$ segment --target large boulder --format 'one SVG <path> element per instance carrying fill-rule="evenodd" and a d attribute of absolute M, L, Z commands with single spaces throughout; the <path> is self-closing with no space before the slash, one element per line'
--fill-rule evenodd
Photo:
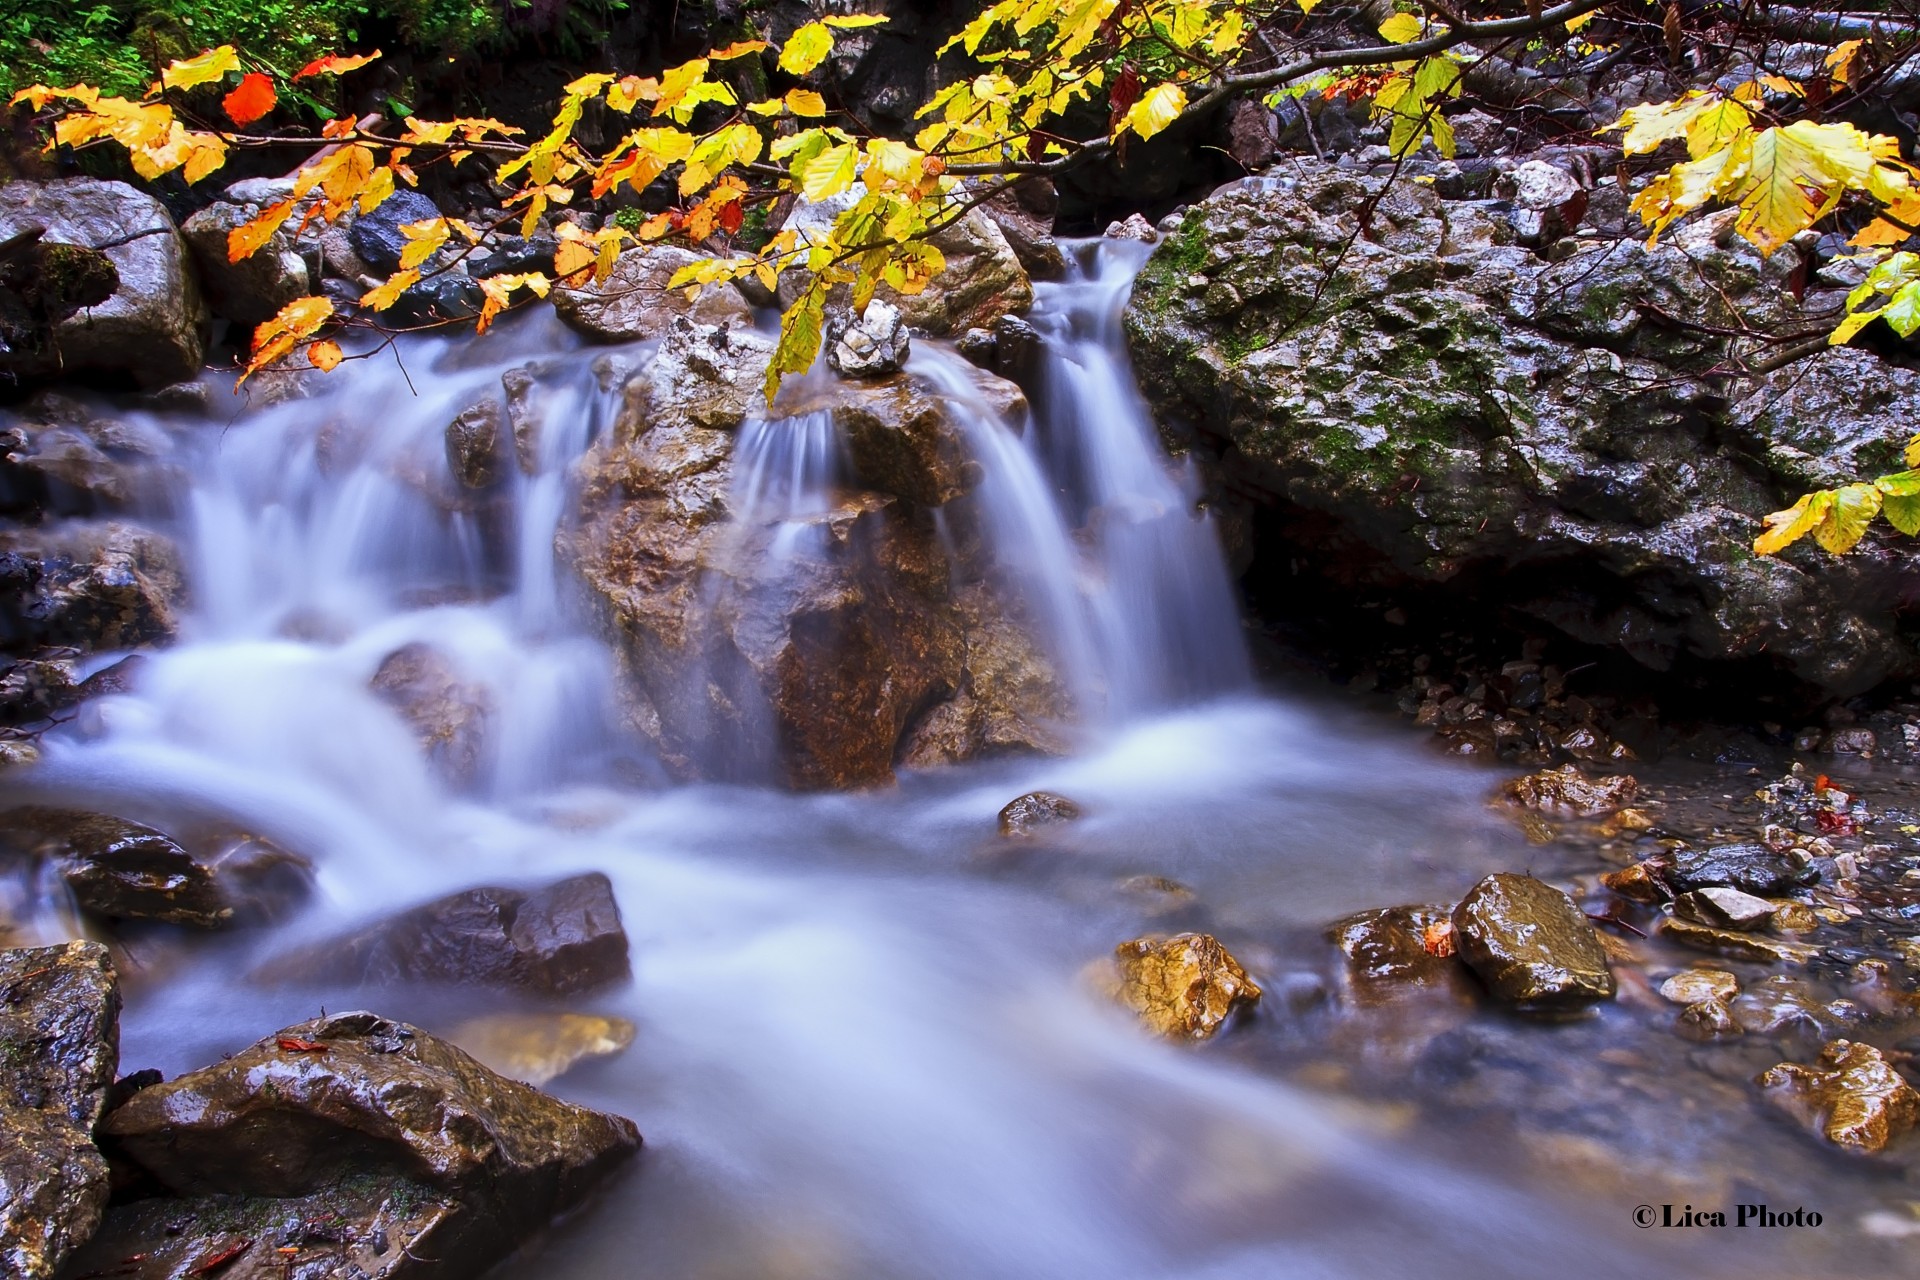
<path fill-rule="evenodd" d="M 1224 496 L 1253 494 L 1273 508 L 1271 556 L 1312 537 L 1314 564 L 1346 586 L 1448 584 L 1452 593 L 1525 612 L 1583 642 L 1617 647 L 1656 670 L 1689 660 L 1772 665 L 1797 687 L 1847 694 L 1920 670 L 1920 651 L 1899 620 L 1914 556 L 1904 543 L 1875 540 L 1843 560 L 1806 547 L 1772 559 L 1750 553 L 1762 517 L 1814 484 L 1889 470 L 1920 411 L 1920 374 L 1858 350 L 1834 351 L 1746 383 L 1722 378 L 1732 331 L 1815 327 L 1833 295 L 1794 299 L 1798 249 L 1764 260 L 1712 220 L 1648 248 L 1636 242 L 1563 241 L 1544 257 L 1518 245 L 1511 207 L 1494 201 L 1445 201 L 1430 187 L 1302 161 L 1280 176 L 1236 182 L 1193 207 L 1139 276 L 1125 322 L 1144 390 L 1174 444 L 1218 454 Z"/>
<path fill-rule="evenodd" d="M 667 284 L 677 270 L 703 257 L 685 249 L 661 245 L 621 254 L 606 280 L 573 288 L 563 287 L 553 290 L 554 309 L 565 323 L 594 342 L 619 343 L 660 337 L 674 318 L 686 317 L 698 323 L 722 326 L 751 321 L 751 310 L 740 292 L 729 284 L 702 288 L 695 299 L 687 299 L 684 289 L 670 289 Z"/>
<path fill-rule="evenodd" d="M 261 211 L 259 204 L 218 201 L 194 213 L 180 227 L 214 312 L 240 324 L 253 325 L 269 319 L 289 303 L 312 292 L 314 286 L 306 261 L 296 248 L 291 227 L 283 224 L 256 252 L 235 262 L 228 259 L 229 233 L 253 220 Z"/>
<path fill-rule="evenodd" d="M 0 1270 L 22 1280 L 48 1280 L 99 1225 L 110 1192 L 107 1166 L 90 1135 L 102 1114 L 117 1069 L 119 992 L 105 947 L 88 941 L 61 946 L 0 952 Z"/>
<path fill-rule="evenodd" d="M 121 649 L 170 641 L 177 630 L 177 610 L 185 594 L 179 553 L 174 544 L 162 534 L 118 522 L 72 524 L 0 531 L 0 641 L 9 647 L 70 646 L 89 651 Z"/>
<path fill-rule="evenodd" d="M 36 227 L 44 229 L 44 241 L 103 252 L 113 265 L 118 284 L 109 298 L 55 324 L 45 349 L 0 351 L 0 369 L 21 379 L 92 370 L 125 376 L 145 389 L 158 388 L 197 376 L 206 352 L 208 317 L 185 242 L 162 204 L 126 183 L 71 177 L 46 183 L 16 182 L 0 185 L 0 242 Z"/>
<path fill-rule="evenodd" d="M 955 566 L 935 527 L 931 508 L 963 498 L 980 480 L 949 400 L 908 372 L 873 382 L 811 381 L 780 402 L 784 420 L 755 428 L 767 448 L 781 430 L 828 430 L 845 445 L 859 489 L 825 490 L 816 505 L 786 513 L 753 510 L 751 476 L 736 483 L 736 448 L 743 425 L 766 414 L 761 388 L 772 347 L 758 335 L 682 322 L 625 388 L 625 408 L 612 433 L 583 460 L 580 522 L 562 534 L 562 549 L 604 606 L 629 693 L 629 716 L 675 772 L 687 776 L 773 776 L 800 788 L 839 787 L 885 781 L 905 753 L 919 762 L 1054 745 L 1047 721 L 1059 708 L 1058 686 L 1036 651 L 1005 634 L 1018 624 L 982 582 L 954 590 Z M 1025 407 L 1017 389 L 991 378 L 1007 411 Z M 952 721 L 921 745 L 915 728 L 945 714 Z"/>
<path fill-rule="evenodd" d="M 254 975 L 263 981 L 348 986 L 424 983 L 468 985 L 555 995 L 594 990 L 629 979 L 628 942 L 609 880 L 603 874 L 593 873 L 568 878 L 533 890 L 488 886 L 443 897 L 317 944 L 298 948 L 268 961 Z"/>
<path fill-rule="evenodd" d="M 242 1264 L 222 1274 L 275 1276 L 286 1261 L 253 1232 L 218 1231 L 209 1208 L 250 1210 L 266 1223 L 287 1219 L 287 1210 L 346 1197 L 332 1220 L 314 1214 L 337 1238 L 317 1241 L 296 1231 L 286 1248 L 322 1244 L 347 1256 L 333 1273 L 391 1277 L 475 1274 L 578 1203 L 642 1145 L 632 1122 L 567 1104 L 497 1075 L 452 1045 L 415 1028 L 366 1013 L 346 1013 L 291 1026 L 210 1067 L 143 1089 L 112 1113 L 102 1126 L 103 1139 L 164 1187 L 189 1199 L 171 1202 L 173 1230 L 148 1201 L 116 1211 L 104 1234 L 130 1257 L 151 1250 L 126 1247 L 140 1238 L 206 1274 L 223 1250 Z"/>

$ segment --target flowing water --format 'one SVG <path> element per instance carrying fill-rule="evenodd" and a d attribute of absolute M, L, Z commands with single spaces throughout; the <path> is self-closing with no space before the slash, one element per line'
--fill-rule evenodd
<path fill-rule="evenodd" d="M 1354 711 L 1254 689 L 1227 574 L 1187 478 L 1162 455 L 1127 368 L 1117 317 L 1143 248 L 1082 245 L 1073 279 L 1041 287 L 1034 321 L 1049 343 L 1037 424 L 1024 437 L 977 405 L 966 413 L 996 559 L 1074 680 L 1089 727 L 1076 755 L 927 772 L 875 793 L 799 796 L 751 786 L 669 785 L 618 723 L 613 671 L 552 554 L 571 466 L 615 411 L 585 352 L 549 320 L 529 319 L 480 339 L 418 341 L 336 377 L 319 395 L 197 426 L 174 522 L 192 557 L 193 604 L 180 644 L 153 656 L 136 695 L 100 700 L 50 739 L 29 793 L 161 820 L 215 814 L 314 856 L 324 905 L 291 927 L 306 936 L 470 885 L 600 870 L 612 877 L 632 944 L 635 983 L 577 1006 L 632 1019 L 637 1043 L 556 1082 L 560 1095 L 635 1118 L 649 1145 L 633 1171 L 502 1273 L 565 1280 L 612 1278 L 1485 1276 L 1717 1274 L 1730 1249 L 1702 1255 L 1625 1230 L 1630 1203 L 1546 1187 L 1476 1137 L 1405 1106 L 1344 1103 L 1268 1067 L 1265 1050 L 1312 1017 L 1318 927 L 1347 910 L 1450 897 L 1481 875 L 1533 856 L 1484 806 L 1486 774 L 1429 756 Z M 289 930 L 181 947 L 158 933 L 134 939 L 122 1063 L 180 1073 L 317 1011 L 362 1005 L 441 1029 L 488 1002 L 466 993 L 271 990 L 235 977 Z M 1198 1050 L 1151 1042 L 1089 990 L 1081 972 L 1120 941 L 1179 918 L 1117 886 L 1138 874 L 1176 878 L 1269 990 L 1252 1023 Z M 427 766 L 404 723 L 366 687 L 384 656 L 413 641 L 441 649 L 494 708 L 488 750 L 471 787 L 450 788 Z M 508 520 L 459 507 L 440 437 L 451 416 L 527 360 L 543 361 L 531 475 L 514 475 Z M 846 466 L 829 419 L 750 423 L 739 439 L 733 507 L 794 537 Z M 1071 794 L 1089 812 L 1051 852 L 1011 860 L 995 850 L 995 811 L 1036 786 Z M 925 348 L 914 367 L 967 403 L 952 354 Z"/>

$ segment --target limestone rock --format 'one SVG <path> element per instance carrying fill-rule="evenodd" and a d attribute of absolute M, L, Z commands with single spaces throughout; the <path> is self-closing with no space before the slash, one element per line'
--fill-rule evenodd
<path fill-rule="evenodd" d="M 1567 1011 L 1613 997 L 1616 985 L 1593 926 L 1568 895 L 1532 877 L 1499 872 L 1481 881 L 1456 907 L 1452 916 L 1457 954 L 1486 984 L 1496 997 L 1525 1011 Z"/>
<path fill-rule="evenodd" d="M 438 1227 L 454 1255 L 473 1260 L 492 1248 L 496 1257 L 573 1205 L 640 1147 L 640 1137 L 630 1121 L 578 1108 L 502 1078 L 442 1039 L 369 1013 L 344 1013 L 291 1026 L 212 1066 L 139 1091 L 108 1117 L 101 1129 L 117 1150 L 176 1193 L 281 1198 L 308 1196 L 356 1177 L 413 1180 L 458 1207 L 457 1222 Z"/>
<path fill-rule="evenodd" d="M 185 243 L 160 202 L 126 183 L 69 177 L 44 183 L 22 181 L 0 185 L 0 241 L 35 226 L 45 228 L 44 241 L 101 250 L 112 263 L 118 284 L 110 297 L 56 324 L 45 351 L 11 351 L 0 355 L 0 367 L 20 378 L 94 371 L 123 375 L 148 390 L 194 378 L 202 367 L 209 321 Z"/>
<path fill-rule="evenodd" d="M 1611 813 L 1630 804 L 1639 791 L 1637 781 L 1628 774 L 1588 780 L 1573 765 L 1543 771 L 1518 779 L 1507 786 L 1506 793 L 1514 802 L 1526 808 L 1575 817 L 1595 817 Z"/>
<path fill-rule="evenodd" d="M 428 645 L 413 642 L 383 658 L 368 687 L 406 720 L 430 761 L 451 781 L 465 785 L 477 779 L 484 759 L 486 729 L 491 711 L 485 688 L 463 681 L 445 656 Z"/>
<path fill-rule="evenodd" d="M 1734 1017 L 1725 1001 L 1717 998 L 1710 998 L 1686 1006 L 1676 1020 L 1676 1032 L 1684 1038 L 1702 1042 L 1706 1042 L 1736 1038 L 1744 1034 L 1743 1029 Z"/>
<path fill-rule="evenodd" d="M 254 976 L 268 982 L 355 985 L 438 983 L 525 990 L 558 995 L 597 989 L 629 979 L 628 942 L 607 877 L 594 872 L 558 881 L 533 891 L 485 886 L 440 898 L 313 946 L 300 948 L 268 961 Z"/>
<path fill-rule="evenodd" d="M 1826 1044 L 1817 1067 L 1785 1062 L 1766 1071 L 1757 1081 L 1770 1101 L 1828 1140 L 1845 1149 L 1868 1154 L 1878 1152 L 1920 1120 L 1920 1096 L 1875 1047 L 1842 1039 Z"/>
<path fill-rule="evenodd" d="M 1113 989 L 1116 1000 L 1134 1013 L 1148 1030 L 1168 1040 L 1210 1040 L 1234 1011 L 1254 1005 L 1262 995 L 1261 989 L 1216 939 L 1207 934 L 1185 933 L 1167 937 L 1144 937 L 1121 944 L 1114 953 L 1118 976 Z"/>
<path fill-rule="evenodd" d="M 1066 797 L 1042 790 L 1020 796 L 1003 807 L 998 813 L 998 829 L 1001 837 L 1018 838 L 1036 835 L 1050 827 L 1074 821 L 1083 816 L 1080 806 Z"/>
<path fill-rule="evenodd" d="M 669 289 L 667 283 L 678 270 L 703 256 L 669 245 L 622 253 L 606 281 L 577 288 L 560 287 L 553 291 L 555 311 L 566 324 L 594 342 L 621 343 L 661 337 L 674 319 L 684 318 L 705 326 L 750 325 L 753 313 L 738 290 L 727 284 L 704 287 L 696 300 L 688 301 L 683 290 Z"/>
<path fill-rule="evenodd" d="M 470 1019 L 452 1030 L 447 1038 L 484 1065 L 510 1079 L 541 1087 L 584 1061 L 617 1055 L 632 1044 L 635 1033 L 633 1024 L 623 1019 L 571 1013 L 504 1013 Z"/>
<path fill-rule="evenodd" d="M 1658 935 L 1687 947 L 1727 958 L 1763 963 L 1805 964 L 1817 953 L 1817 948 L 1754 934 L 1735 932 L 1677 918 L 1670 918 L 1660 922 Z"/>

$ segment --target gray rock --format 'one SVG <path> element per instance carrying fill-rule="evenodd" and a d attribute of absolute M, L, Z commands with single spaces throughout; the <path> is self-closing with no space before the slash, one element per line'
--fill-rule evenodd
<path fill-rule="evenodd" d="M 444 436 L 447 460 L 455 479 L 467 489 L 482 490 L 493 487 L 507 474 L 509 431 L 505 405 L 499 397 L 491 395 L 464 410 L 449 423 Z"/>
<path fill-rule="evenodd" d="M 1819 878 L 1819 871 L 1804 852 L 1797 850 L 1777 851 L 1756 843 L 1736 843 L 1703 848 L 1683 848 L 1672 852 L 1670 868 L 1664 873 L 1667 881 L 1679 893 L 1719 886 L 1731 887 L 1752 895 L 1780 895 L 1795 887 L 1813 883 Z"/>
<path fill-rule="evenodd" d="M 16 643 L 75 647 L 90 651 L 132 648 L 171 640 L 177 628 L 177 611 L 184 594 L 178 549 L 164 536 L 128 524 L 104 523 L 0 531 L 0 630 L 9 633 Z"/>
<path fill-rule="evenodd" d="M 1124 220 L 1111 223 L 1105 230 L 1105 238 L 1131 240 L 1149 244 L 1157 243 L 1160 239 L 1160 234 L 1142 214 L 1134 213 Z"/>
<path fill-rule="evenodd" d="M 910 333 L 897 308 L 878 298 L 871 301 L 863 314 L 856 316 L 850 311 L 838 313 L 830 319 L 825 337 L 828 362 L 835 371 L 848 378 L 877 378 L 898 372 L 905 364 L 911 345 Z"/>
<path fill-rule="evenodd" d="M 1528 1012 L 1566 1012 L 1613 997 L 1616 988 L 1604 951 L 1590 922 L 1567 894 L 1532 877 L 1499 872 L 1481 881 L 1457 906 L 1452 915 L 1456 952 L 1500 1000 Z"/>
<path fill-rule="evenodd" d="M 400 189 L 395 191 L 371 212 L 358 215 L 351 224 L 348 237 L 351 248 L 375 273 L 387 274 L 398 270 L 402 255 L 411 242 L 401 230 L 403 226 L 440 217 L 441 212 L 431 199 L 416 191 Z"/>
<path fill-rule="evenodd" d="M 751 324 L 752 312 L 742 294 L 730 285 L 707 286 L 694 301 L 686 298 L 684 290 L 668 289 L 668 280 L 683 267 L 699 260 L 701 255 L 671 246 L 658 245 L 621 254 L 606 281 L 577 288 L 557 288 L 552 292 L 556 312 L 566 324 L 593 342 L 622 343 L 662 337 L 673 320 L 683 317 L 699 324 L 721 326 Z"/>
<path fill-rule="evenodd" d="M 109 1192 L 108 1168 L 85 1129 L 56 1112 L 0 1108 L 0 1271 L 17 1280 L 51 1280 L 66 1260 L 95 1233 L 106 1209 Z"/>
<path fill-rule="evenodd" d="M 239 204 L 222 201 L 197 211 L 180 228 L 194 259 L 209 302 L 215 313 L 241 324 L 257 324 L 274 316 L 288 303 L 312 292 L 306 261 L 295 248 L 288 225 L 284 225 L 251 256 L 230 263 L 228 256 L 228 233 L 257 217 L 261 206 L 251 203 Z"/>
<path fill-rule="evenodd" d="M 1731 887 L 1711 887 L 1684 893 L 1674 901 L 1675 913 L 1686 919 L 1718 928 L 1742 931 L 1760 928 L 1770 921 L 1775 911 L 1775 905 L 1764 899 Z"/>
<path fill-rule="evenodd" d="M 16 182 L 0 185 L 0 241 L 35 226 L 45 228 L 45 241 L 104 251 L 116 271 L 119 283 L 110 298 L 57 324 L 47 351 L 0 352 L 0 369 L 22 378 L 95 371 L 126 375 L 146 390 L 194 378 L 202 366 L 208 335 L 208 316 L 186 246 L 162 204 L 125 183 L 73 177 L 49 182 Z"/>

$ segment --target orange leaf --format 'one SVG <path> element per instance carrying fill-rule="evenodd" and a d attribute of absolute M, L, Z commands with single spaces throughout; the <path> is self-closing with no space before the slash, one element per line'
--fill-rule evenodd
<path fill-rule="evenodd" d="M 338 117 L 325 123 L 322 127 L 321 134 L 322 138 L 335 139 L 352 133 L 357 129 L 358 121 L 350 115 Z"/>
<path fill-rule="evenodd" d="M 277 95 L 270 78 L 259 72 L 248 72 L 237 86 L 223 98 L 223 108 L 236 125 L 244 127 L 253 123 L 272 111 L 277 102 Z"/>
<path fill-rule="evenodd" d="M 382 284 L 360 298 L 360 304 L 377 312 L 384 311 L 392 306 L 406 289 L 419 281 L 421 273 L 416 269 L 407 269 L 398 272 Z"/>
<path fill-rule="evenodd" d="M 1456 953 L 1451 920 L 1440 920 L 1427 925 L 1423 931 L 1422 942 L 1423 950 L 1429 954 L 1443 958 L 1452 956 Z"/>
<path fill-rule="evenodd" d="M 303 297 L 289 303 L 276 315 L 255 329 L 250 358 L 236 386 L 242 383 L 255 371 L 287 354 L 301 341 L 313 335 L 333 315 L 333 303 L 325 297 Z"/>
<path fill-rule="evenodd" d="M 591 244 L 577 240 L 563 240 L 556 246 L 555 273 L 562 283 L 574 287 L 585 286 L 586 274 L 594 265 L 598 253 Z"/>
<path fill-rule="evenodd" d="M 314 60 L 300 70 L 291 78 L 296 81 L 319 74 L 342 74 L 362 67 L 381 56 L 381 52 L 377 50 L 370 54 L 353 56 L 330 55 Z"/>
<path fill-rule="evenodd" d="M 337 342 L 330 340 L 323 340 L 311 344 L 307 350 L 307 358 L 312 365 L 323 372 L 330 372 L 344 359 L 344 353 Z"/>
<path fill-rule="evenodd" d="M 323 1043 L 292 1037 L 280 1037 L 277 1042 L 279 1048 L 284 1051 L 297 1052 L 324 1053 L 328 1051 L 328 1046 Z"/>
<path fill-rule="evenodd" d="M 230 262 L 238 262 L 250 256 L 267 243 L 292 212 L 296 202 L 290 199 L 270 206 L 249 222 L 231 230 L 228 236 L 228 256 Z"/>

